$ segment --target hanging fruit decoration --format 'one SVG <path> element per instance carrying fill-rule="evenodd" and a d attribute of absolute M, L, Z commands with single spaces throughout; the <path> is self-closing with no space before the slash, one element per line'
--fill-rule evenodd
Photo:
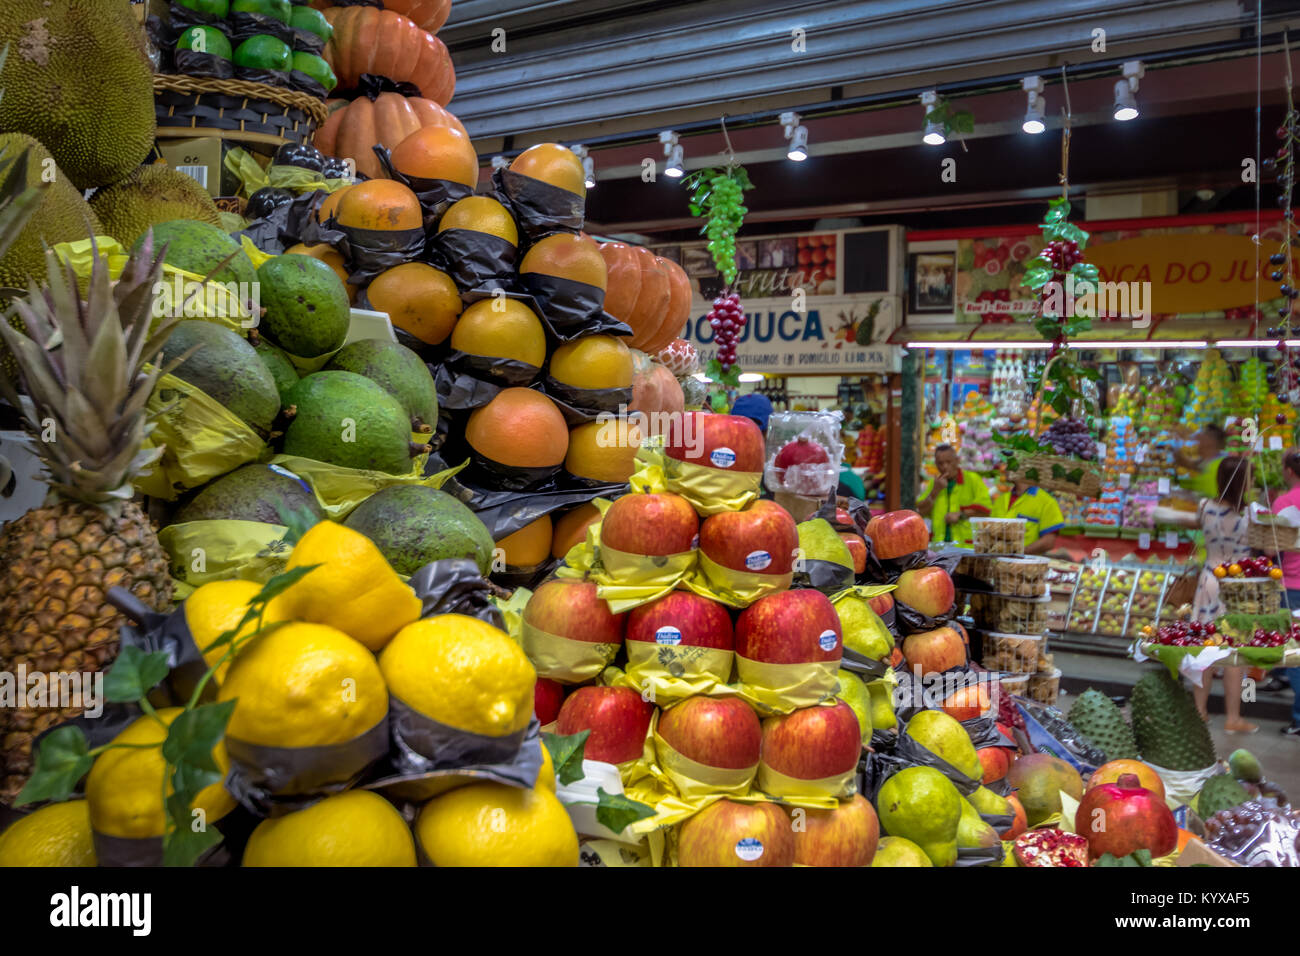
<path fill-rule="evenodd" d="M 1270 363 L 1266 373 L 1268 385 L 1282 402 L 1300 407 L 1300 354 L 1286 344 L 1300 330 L 1293 318 L 1295 301 L 1300 294 L 1294 270 L 1292 247 L 1297 238 L 1293 197 L 1295 170 L 1294 146 L 1300 131 L 1300 118 L 1293 101 L 1290 55 L 1288 50 L 1286 92 L 1287 110 L 1283 121 L 1276 131 L 1280 144 L 1274 157 L 1264 158 L 1263 172 L 1276 172 L 1279 189 L 1278 201 L 1283 217 L 1283 239 L 1279 250 L 1268 257 L 1272 270 L 1269 277 L 1280 284 L 1281 291 L 1287 300 L 1276 310 L 1280 325 L 1266 329 L 1269 338 L 1277 338 L 1281 359 L 1275 363 Z M 1284 425 L 1287 420 L 1285 413 L 1279 412 L 1276 417 L 1277 424 Z"/>

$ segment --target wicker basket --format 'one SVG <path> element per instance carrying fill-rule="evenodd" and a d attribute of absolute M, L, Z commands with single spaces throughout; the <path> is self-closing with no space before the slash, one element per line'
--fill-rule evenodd
<path fill-rule="evenodd" d="M 1017 460 L 1017 466 L 1011 477 L 1021 477 L 1047 491 L 1067 492 L 1083 498 L 1097 498 L 1101 488 L 1101 470 L 1095 463 L 1069 457 L 1046 455 L 1035 455 Z M 1067 474 L 1076 471 L 1083 472 L 1078 482 L 1073 482 L 1063 477 L 1054 477 L 1054 471 L 1058 466 Z"/>
<path fill-rule="evenodd" d="M 317 127 L 327 119 L 328 111 L 323 101 L 300 91 L 234 79 L 214 79 L 168 74 L 154 74 L 154 83 L 157 136 L 161 138 L 183 138 L 204 136 L 277 146 L 287 143 L 307 143 Z"/>
<path fill-rule="evenodd" d="M 1300 550 L 1300 528 L 1276 523 L 1260 523 L 1253 521 L 1248 523 L 1247 540 L 1249 548 L 1274 556 L 1279 552 Z"/>
<path fill-rule="evenodd" d="M 1219 581 L 1219 598 L 1228 614 L 1266 615 L 1278 613 L 1282 608 L 1283 589 L 1281 581 L 1268 578 L 1225 578 Z"/>

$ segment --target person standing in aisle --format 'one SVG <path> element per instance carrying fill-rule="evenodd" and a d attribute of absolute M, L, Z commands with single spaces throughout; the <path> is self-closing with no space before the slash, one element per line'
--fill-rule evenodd
<path fill-rule="evenodd" d="M 756 423 L 765 436 L 773 409 L 772 403 L 767 396 L 755 392 L 738 397 L 733 405 L 730 414 L 749 418 Z"/>
<path fill-rule="evenodd" d="M 1279 513 L 1288 507 L 1300 507 L 1300 453 L 1293 449 L 1284 455 L 1282 473 L 1288 489 L 1273 501 L 1273 512 Z M 1300 609 L 1300 551 L 1281 552 L 1280 561 L 1284 575 L 1283 580 L 1286 591 L 1286 605 L 1292 613 Z M 1280 730 L 1282 734 L 1300 740 L 1300 667 L 1286 668 L 1286 675 L 1294 694 L 1290 724 Z"/>
<path fill-rule="evenodd" d="M 1045 554 L 1056 545 L 1057 533 L 1064 523 L 1061 509 L 1052 495 L 1018 476 L 1014 481 L 1012 490 L 1002 494 L 993 503 L 991 516 L 995 518 L 1022 518 L 1026 520 L 1025 553 L 1033 555 Z"/>
<path fill-rule="evenodd" d="M 989 516 L 991 508 L 990 496 L 982 478 L 975 472 L 962 470 L 959 466 L 957 453 L 951 445 L 941 444 L 935 448 L 935 464 L 939 474 L 931 482 L 928 493 L 917 505 L 919 511 L 931 514 L 932 540 L 935 544 L 951 543 L 968 548 L 972 546 L 973 534 L 969 518 Z"/>
<path fill-rule="evenodd" d="M 1244 511 L 1246 495 L 1252 481 L 1252 470 L 1248 459 L 1226 456 L 1219 463 L 1216 477 L 1218 490 L 1216 497 L 1203 499 L 1195 515 L 1173 509 L 1156 508 L 1156 522 L 1200 528 L 1204 534 L 1206 556 L 1194 600 L 1193 620 L 1205 624 L 1216 622 L 1226 613 L 1219 594 L 1219 582 L 1212 569 L 1222 564 L 1229 564 L 1249 554 L 1247 516 Z M 1222 670 L 1226 717 L 1223 729 L 1229 734 L 1248 734 L 1258 732 L 1259 726 L 1241 718 L 1242 685 L 1247 669 L 1240 666 L 1224 666 Z M 1208 721 L 1208 701 L 1215 668 L 1204 672 L 1200 686 L 1192 688 L 1198 711 Z"/>
<path fill-rule="evenodd" d="M 1197 449 L 1194 457 L 1180 450 L 1177 455 L 1179 464 L 1195 471 L 1195 475 L 1188 483 L 1187 487 L 1202 497 L 1208 499 L 1216 499 L 1219 493 L 1217 478 L 1219 466 L 1226 456 L 1226 434 L 1224 429 L 1214 424 L 1207 424 L 1197 435 Z"/>

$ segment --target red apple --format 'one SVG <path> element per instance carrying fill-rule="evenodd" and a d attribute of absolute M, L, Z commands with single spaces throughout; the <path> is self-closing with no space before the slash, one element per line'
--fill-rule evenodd
<path fill-rule="evenodd" d="M 665 451 L 669 457 L 701 466 L 738 472 L 763 472 L 765 459 L 765 446 L 763 434 L 753 420 L 742 416 L 718 415 L 700 411 L 690 411 L 674 417 L 666 436 Z"/>
<path fill-rule="evenodd" d="M 875 854 L 879 839 L 879 820 L 870 802 L 860 793 L 848 800 L 841 800 L 835 810 L 804 809 L 803 829 L 794 828 L 795 863 L 810 866 L 823 866 L 862 867 L 869 866 Z"/>
<path fill-rule="evenodd" d="M 789 818 L 784 810 L 774 802 L 740 803 L 725 799 L 709 805 L 681 825 L 678 844 L 678 865 L 684 867 L 788 867 L 793 865 L 795 854 L 794 836 Z"/>
<path fill-rule="evenodd" d="M 875 553 L 881 559 L 897 558 L 928 548 L 930 535 L 920 514 L 910 510 L 900 510 L 877 515 L 869 520 L 866 530 L 867 537 L 871 539 Z"/>
<path fill-rule="evenodd" d="M 955 588 L 951 577 L 943 568 L 932 566 L 904 571 L 898 579 L 894 598 L 928 617 L 937 617 L 946 613 L 951 609 L 955 599 Z"/>
<path fill-rule="evenodd" d="M 623 643 L 626 614 L 611 613 L 607 602 L 598 596 L 596 585 L 591 581 L 566 578 L 553 578 L 544 582 L 530 597 L 523 611 L 523 620 L 538 630 L 575 640 L 593 643 Z"/>
<path fill-rule="evenodd" d="M 867 550 L 865 541 L 860 535 L 850 532 L 841 532 L 839 536 L 845 542 L 853 561 L 854 574 L 860 574 L 864 572 L 866 567 Z"/>
<path fill-rule="evenodd" d="M 615 500 L 606 511 L 601 522 L 600 539 L 602 546 L 630 554 L 662 556 L 688 552 L 694 548 L 699 530 L 699 520 L 694 509 L 686 499 L 674 494 L 627 494 Z"/>
<path fill-rule="evenodd" d="M 976 752 L 983 768 L 982 783 L 987 784 L 1001 779 L 1006 776 L 1012 761 L 1011 756 L 1013 752 L 1010 748 L 998 746 L 980 748 Z"/>
<path fill-rule="evenodd" d="M 543 726 L 548 725 L 556 719 L 564 699 L 564 685 L 554 680 L 547 678 L 538 678 L 535 683 L 534 691 L 535 715 Z"/>
<path fill-rule="evenodd" d="M 861 730 L 852 708 L 842 700 L 836 700 L 833 705 L 802 708 L 787 715 L 770 717 L 763 721 L 760 784 L 766 792 L 781 795 L 762 783 L 764 768 L 800 780 L 816 780 L 850 773 L 856 768 L 862 748 Z"/>
<path fill-rule="evenodd" d="M 837 508 L 835 514 L 835 519 L 833 523 L 836 525 L 850 528 L 855 527 L 855 523 L 847 510 L 842 508 Z"/>
<path fill-rule="evenodd" d="M 868 599 L 868 604 L 875 613 L 883 618 L 887 613 L 893 610 L 895 603 L 893 596 L 891 592 L 887 592 Z"/>
<path fill-rule="evenodd" d="M 733 627 L 730 615 L 725 607 L 719 603 L 687 591 L 676 590 L 663 597 L 628 612 L 627 640 L 675 646 L 693 646 L 722 649 L 730 651 L 734 649 Z"/>
<path fill-rule="evenodd" d="M 800 589 L 780 592 L 761 598 L 742 611 L 736 623 L 736 653 L 742 657 L 764 663 L 789 664 L 840 660 L 842 656 L 842 628 L 834 607 L 825 595 L 815 589 Z"/>
<path fill-rule="evenodd" d="M 768 500 L 760 499 L 741 511 L 719 513 L 706 518 L 700 529 L 700 551 L 721 567 L 737 571 L 777 575 L 792 573 L 794 555 L 798 545 L 798 532 L 793 518 L 784 508 Z"/>
<path fill-rule="evenodd" d="M 658 735 L 677 753 L 705 766 L 731 770 L 741 770 L 758 766 L 762 732 L 758 717 L 750 705 L 739 698 L 715 698 L 695 695 L 663 712 L 658 724 Z"/>
<path fill-rule="evenodd" d="M 576 689 L 566 698 L 558 714 L 556 730 L 562 737 L 588 730 L 592 731 L 585 744 L 584 758 L 616 764 L 638 759 L 642 754 L 644 742 L 655 706 L 644 700 L 638 692 L 630 688 L 609 686 L 584 686 Z"/>
<path fill-rule="evenodd" d="M 1090 789 L 1084 794 L 1076 812 L 1075 830 L 1087 839 L 1091 856 L 1095 859 L 1108 852 L 1121 858 L 1144 848 L 1155 857 L 1165 856 L 1177 848 L 1178 826 L 1163 798 L 1154 792 L 1139 786 L 1137 775 L 1123 774 L 1117 783 L 1104 783 Z"/>
<path fill-rule="evenodd" d="M 922 676 L 933 673 L 940 673 L 965 663 L 967 656 L 966 646 L 958 632 L 950 627 L 942 627 L 929 631 L 908 635 L 902 643 L 902 653 L 909 670 L 919 668 Z"/>

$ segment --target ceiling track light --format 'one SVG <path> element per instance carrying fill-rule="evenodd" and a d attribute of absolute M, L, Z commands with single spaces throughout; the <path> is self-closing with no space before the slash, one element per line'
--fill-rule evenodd
<path fill-rule="evenodd" d="M 946 141 L 946 136 L 942 124 L 937 121 L 926 120 L 923 129 L 923 141 L 929 145 L 943 145 Z M 938 105 L 938 93 L 934 89 L 921 94 L 920 98 L 925 110 L 924 115 L 928 116 Z"/>
<path fill-rule="evenodd" d="M 1021 129 L 1028 134 L 1034 135 L 1043 133 L 1046 128 L 1044 120 L 1045 112 L 1045 101 L 1042 95 L 1044 88 L 1044 84 L 1042 78 L 1038 76 L 1030 76 L 1022 79 L 1022 89 L 1026 92 L 1028 101 L 1027 110 Z"/>
<path fill-rule="evenodd" d="M 680 144 L 678 134 L 671 130 L 666 130 L 659 133 L 659 140 L 663 147 L 665 158 L 665 164 L 664 175 L 675 179 L 680 178 L 685 174 L 683 165 L 684 157 L 683 149 Z"/>
<path fill-rule="evenodd" d="M 1122 69 L 1122 78 L 1116 82 L 1114 89 L 1114 109 L 1113 118 L 1118 121 L 1128 121 L 1139 117 L 1139 112 L 1135 95 L 1139 87 L 1139 81 L 1144 75 L 1144 64 L 1139 60 L 1124 62 Z"/>
<path fill-rule="evenodd" d="M 796 162 L 801 162 L 807 159 L 808 155 L 807 148 L 808 132 L 806 127 L 801 124 L 801 119 L 798 113 L 791 111 L 786 111 L 779 114 L 778 121 L 782 125 L 785 139 L 789 142 L 787 158 Z"/>
<path fill-rule="evenodd" d="M 586 146 L 579 144 L 570 147 L 571 151 L 581 160 L 584 176 L 584 184 L 587 189 L 595 188 L 596 182 L 594 172 L 594 160 L 590 157 Z"/>

